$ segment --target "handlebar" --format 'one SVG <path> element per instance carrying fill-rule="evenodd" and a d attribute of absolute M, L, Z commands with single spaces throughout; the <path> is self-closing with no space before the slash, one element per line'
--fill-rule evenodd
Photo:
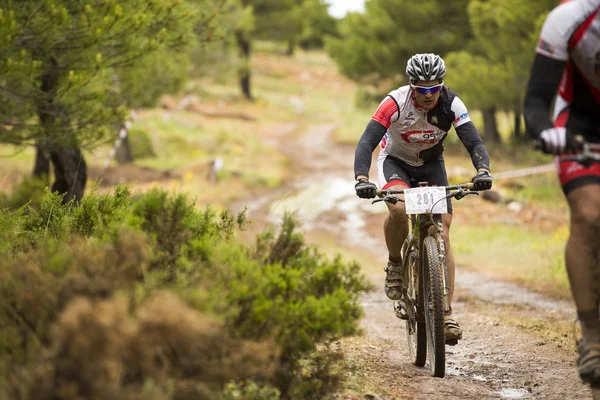
<path fill-rule="evenodd" d="M 473 190 L 474 186 L 475 185 L 471 182 L 467 183 L 449 186 L 445 186 L 446 192 L 448 193 L 444 198 L 454 198 L 458 201 L 468 195 L 474 194 L 479 195 L 478 191 Z M 403 194 L 410 187 L 405 189 L 388 189 L 386 190 L 376 189 L 376 195 L 381 198 L 372 201 L 373 204 L 378 202 L 385 201 L 395 205 L 399 201 L 403 202 L 405 201 L 393 195 L 399 194 Z"/>
<path fill-rule="evenodd" d="M 585 141 L 584 137 L 580 135 L 576 135 L 574 138 L 575 141 L 581 148 L 580 152 L 573 154 L 568 154 L 561 156 L 561 160 L 565 160 L 574 161 L 587 167 L 593 162 L 600 162 L 600 143 L 590 143 Z M 544 142 L 540 139 L 536 139 L 534 143 L 534 148 L 537 150 L 544 150 Z"/>
<path fill-rule="evenodd" d="M 405 190 L 410 188 L 404 189 L 389 189 L 383 190 L 381 189 L 377 189 L 376 194 L 379 197 L 396 194 L 403 194 Z M 474 184 L 471 182 L 468 183 L 460 184 L 445 187 L 447 191 L 458 190 L 471 190 L 474 188 Z"/>

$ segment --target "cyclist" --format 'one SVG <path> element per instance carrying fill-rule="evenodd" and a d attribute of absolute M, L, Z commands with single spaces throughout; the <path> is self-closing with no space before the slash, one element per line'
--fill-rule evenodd
<path fill-rule="evenodd" d="M 380 186 L 384 189 L 397 189 L 417 186 L 419 182 L 427 181 L 430 185 L 447 186 L 448 182 L 443 157 L 443 142 L 452 125 L 469 153 L 477 173 L 472 179 L 476 190 L 490 189 L 492 184 L 489 156 L 464 104 L 451 89 L 445 86 L 443 79 L 446 74 L 445 63 L 439 55 L 428 53 L 414 55 L 408 60 L 406 70 L 410 84 L 391 91 L 379 105 L 365 129 L 356 148 L 354 168 L 356 182 L 355 189 L 360 198 L 374 198 L 377 186 L 369 180 L 372 153 L 379 144 L 380 151 L 377 163 Z M 386 202 L 389 212 L 384 224 L 384 235 L 389 254 L 384 288 L 387 297 L 393 300 L 400 300 L 402 291 L 402 273 L 401 246 L 408 233 L 408 219 L 402 202 L 393 205 Z M 446 241 L 450 294 L 448 300 L 451 307 L 454 285 L 454 259 L 449 243 L 449 230 L 452 218 L 451 203 L 448 199 L 449 214 L 443 215 L 443 224 Z M 462 339 L 462 332 L 449 307 L 451 312 L 445 316 L 446 341 Z"/>
<path fill-rule="evenodd" d="M 588 142 L 600 142 L 600 0 L 566 0 L 551 11 L 542 27 L 525 99 L 524 117 L 528 131 L 541 141 L 543 152 L 559 155 L 578 149 L 578 144 L 573 138 L 575 134 L 581 134 Z M 600 384 L 600 329 L 599 308 L 600 296 L 596 287 L 600 273 L 598 237 L 600 237 L 600 164 L 595 163 L 589 168 L 558 157 L 557 164 L 559 179 L 570 209 L 570 235 L 566 247 L 565 260 L 570 283 L 582 330 L 583 339 L 580 343 L 578 367 L 581 378 L 585 381 L 594 384 Z M 550 119 L 552 101 L 554 101 L 554 123 Z"/>

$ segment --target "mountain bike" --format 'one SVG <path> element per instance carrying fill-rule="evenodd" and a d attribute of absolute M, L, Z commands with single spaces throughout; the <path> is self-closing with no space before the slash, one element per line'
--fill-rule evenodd
<path fill-rule="evenodd" d="M 406 328 L 409 351 L 412 363 L 417 366 L 424 367 L 428 353 L 432 377 L 445 377 L 445 344 L 456 345 L 457 340 L 446 342 L 444 330 L 444 313 L 449 311 L 448 297 L 449 283 L 446 261 L 446 250 L 441 216 L 447 212 L 447 198 L 454 198 L 458 200 L 470 194 L 479 194 L 473 190 L 473 184 L 469 183 L 450 186 L 427 186 L 428 182 L 419 182 L 419 187 L 393 190 L 377 190 L 378 198 L 373 203 L 385 201 L 395 205 L 399 200 L 405 203 L 406 212 L 409 216 L 411 227 L 409 233 L 402 246 L 401 251 L 403 267 L 403 291 L 401 300 L 394 301 L 394 309 L 397 317 L 406 321 Z M 404 194 L 403 200 L 394 195 Z"/>

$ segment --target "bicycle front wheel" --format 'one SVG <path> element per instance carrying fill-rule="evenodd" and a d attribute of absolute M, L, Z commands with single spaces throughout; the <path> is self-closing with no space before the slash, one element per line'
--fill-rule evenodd
<path fill-rule="evenodd" d="M 445 345 L 444 322 L 443 272 L 440 263 L 439 256 L 439 252 L 436 241 L 433 237 L 429 236 L 424 239 L 422 261 L 423 259 L 423 288 L 425 315 L 425 319 L 427 331 L 427 343 L 431 373 L 433 377 L 445 377 Z"/>

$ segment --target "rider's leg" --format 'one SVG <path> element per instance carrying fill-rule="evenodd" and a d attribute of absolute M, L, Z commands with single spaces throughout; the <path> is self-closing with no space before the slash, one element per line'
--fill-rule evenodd
<path fill-rule="evenodd" d="M 407 236 L 409 228 L 408 225 L 408 216 L 406 215 L 404 203 L 400 202 L 393 204 L 386 202 L 389 213 L 384 223 L 384 232 L 386 244 L 390 256 L 390 260 L 400 262 L 401 250 L 402 244 Z M 396 185 L 388 188 L 394 190 L 401 189 L 405 189 L 407 185 Z"/>
<path fill-rule="evenodd" d="M 408 233 L 408 218 L 405 213 L 404 203 L 399 202 L 394 205 L 386 202 L 389 212 L 384 224 L 384 231 L 385 239 L 389 254 L 389 260 L 385 268 L 386 273 L 385 286 L 385 292 L 388 297 L 393 300 L 400 300 L 402 293 L 402 280 L 403 276 L 401 254 L 402 245 Z M 409 166 L 405 165 L 401 161 L 382 152 L 378 159 L 378 176 L 381 189 L 404 189 L 409 187 L 410 178 L 406 171 Z"/>
<path fill-rule="evenodd" d="M 400 202 L 393 204 L 386 202 L 389 213 L 384 223 L 384 235 L 389 254 L 389 260 L 386 267 L 385 292 L 388 298 L 395 300 L 400 300 L 402 295 L 402 279 L 403 275 L 402 270 L 401 247 L 408 234 L 408 217 L 405 212 L 404 202 Z M 402 189 L 407 187 L 404 185 L 395 185 L 388 188 L 391 189 Z"/>
<path fill-rule="evenodd" d="M 452 220 L 452 214 L 444 214 L 442 217 L 443 226 L 444 230 L 445 246 L 446 250 L 446 260 L 448 275 L 449 283 L 448 281 L 449 290 L 448 299 L 448 303 L 451 308 L 452 302 L 454 292 L 455 272 L 455 266 L 453 254 L 452 250 L 450 246 L 450 238 L 449 233 L 450 227 Z"/>
<path fill-rule="evenodd" d="M 600 164 L 596 163 L 587 168 L 573 161 L 561 159 L 559 165 L 559 178 L 570 208 L 570 234 L 565 253 L 565 260 L 570 283 L 582 330 L 583 341 L 580 341 L 578 367 L 581 378 L 585 381 L 592 383 L 600 383 L 600 323 L 599 310 L 600 294 L 598 290 L 600 275 L 600 261 L 598 245 L 598 238 L 600 234 Z"/>
<path fill-rule="evenodd" d="M 450 244 L 450 239 L 449 232 L 452 219 L 452 214 L 445 214 L 442 216 L 442 220 L 444 231 L 446 253 L 446 263 L 448 274 L 448 286 L 449 290 L 448 297 L 448 303 L 450 307 L 450 313 L 444 316 L 445 324 L 445 336 L 447 341 L 454 341 L 462 338 L 462 332 L 457 321 L 452 315 L 452 310 L 451 310 L 454 291 L 455 273 L 455 266 L 453 254 Z"/>
<path fill-rule="evenodd" d="M 566 265 L 573 296 L 579 316 L 584 340 L 589 344 L 600 344 L 600 326 L 599 311 L 600 295 L 598 288 L 600 276 L 599 249 L 597 243 L 600 232 L 600 184 L 591 184 L 575 188 L 566 195 L 570 207 L 571 215 L 570 228 L 571 232 L 566 249 Z"/>

